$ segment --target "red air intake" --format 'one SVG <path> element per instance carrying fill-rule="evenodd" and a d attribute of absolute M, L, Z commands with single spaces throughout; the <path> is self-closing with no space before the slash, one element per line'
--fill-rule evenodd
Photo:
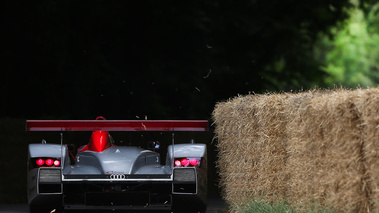
<path fill-rule="evenodd" d="M 108 148 L 112 146 L 111 139 L 111 137 L 107 131 L 94 131 L 91 136 L 90 141 L 88 145 L 88 150 L 96 152 L 101 152 Z"/>

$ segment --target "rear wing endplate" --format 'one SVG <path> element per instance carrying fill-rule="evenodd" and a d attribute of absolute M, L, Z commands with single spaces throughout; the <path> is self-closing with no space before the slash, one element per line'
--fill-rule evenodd
<path fill-rule="evenodd" d="M 29 131 L 94 131 L 98 130 L 109 131 L 208 131 L 208 120 L 26 120 L 26 130 Z"/>

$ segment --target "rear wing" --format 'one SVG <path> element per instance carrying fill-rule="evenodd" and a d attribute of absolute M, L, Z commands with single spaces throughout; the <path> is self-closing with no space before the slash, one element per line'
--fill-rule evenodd
<path fill-rule="evenodd" d="M 29 131 L 93 131 L 99 130 L 108 131 L 208 131 L 208 120 L 26 120 L 26 130 Z"/>

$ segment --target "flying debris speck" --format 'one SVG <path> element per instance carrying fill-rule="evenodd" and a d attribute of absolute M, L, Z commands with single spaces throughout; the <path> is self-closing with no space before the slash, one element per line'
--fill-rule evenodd
<path fill-rule="evenodd" d="M 207 75 L 202 78 L 208 78 L 210 75 L 212 71 L 210 68 L 209 71 Z"/>

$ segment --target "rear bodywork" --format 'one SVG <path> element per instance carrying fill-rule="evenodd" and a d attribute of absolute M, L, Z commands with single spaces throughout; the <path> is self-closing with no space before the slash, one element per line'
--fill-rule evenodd
<path fill-rule="evenodd" d="M 75 153 L 69 145 L 64 144 L 62 139 L 60 144 L 53 144 L 45 143 L 29 144 L 27 181 L 28 191 L 28 200 L 31 210 L 39 211 L 43 208 L 70 210 L 109 210 L 113 211 L 122 210 L 163 210 L 179 212 L 191 211 L 196 212 L 205 212 L 207 193 L 207 150 L 205 144 L 197 143 L 188 143 L 174 144 L 174 138 L 167 149 L 165 162 L 161 162 L 160 153 L 135 146 L 117 146 L 113 144 L 101 150 L 87 149 L 89 145 L 79 148 Z M 92 131 L 92 133 L 100 131 L 207 131 L 207 121 L 118 121 L 96 120 L 94 121 L 27 121 L 27 131 Z"/>

